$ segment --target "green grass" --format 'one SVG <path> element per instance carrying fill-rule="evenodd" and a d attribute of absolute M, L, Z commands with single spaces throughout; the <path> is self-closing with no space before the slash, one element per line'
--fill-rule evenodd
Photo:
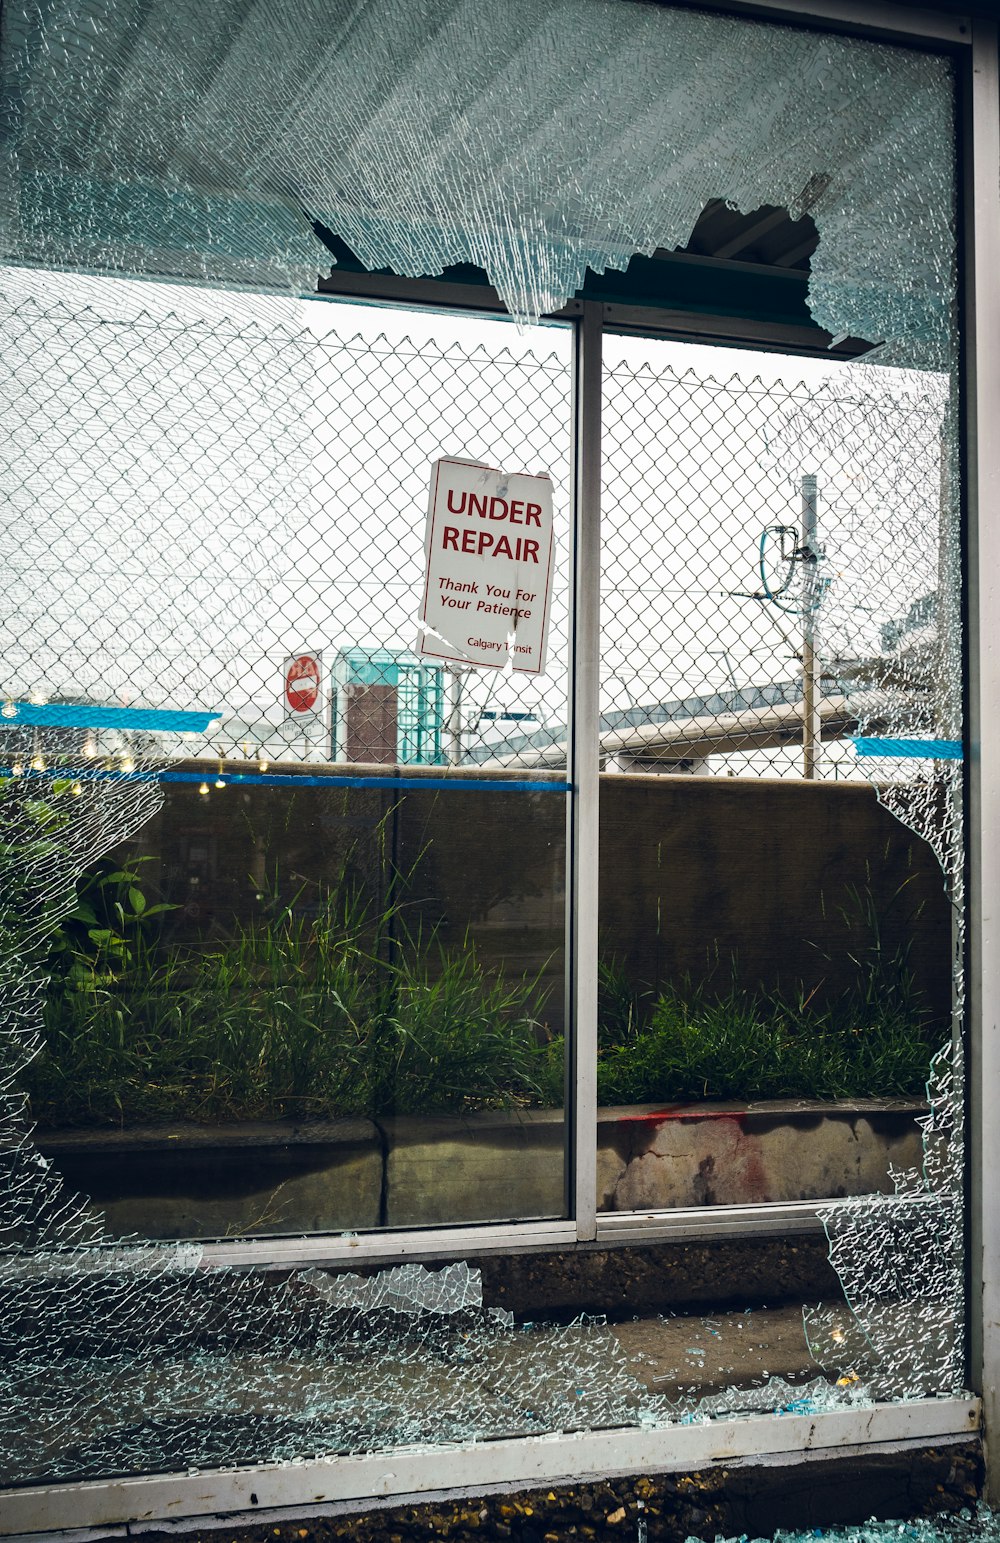
<path fill-rule="evenodd" d="M 638 994 L 615 959 L 603 959 L 599 971 L 598 1101 L 603 1105 L 800 1098 L 822 1100 L 924 1096 L 932 1054 L 938 1049 L 945 1030 L 934 1022 L 905 965 L 905 953 L 887 954 L 875 934 L 870 947 L 851 956 L 857 984 L 830 1005 L 818 1006 L 811 995 L 746 990 L 733 983 L 720 991 L 688 981 L 649 1000 Z M 560 1102 L 564 1047 L 561 1037 L 547 1046 L 545 1069 L 540 1079 L 547 1101 Z"/>
<path fill-rule="evenodd" d="M 627 1042 L 604 1049 L 598 1063 L 599 1099 L 605 1104 L 707 1099 L 739 1101 L 796 1097 L 824 1100 L 918 1095 L 923 1092 L 935 1043 L 909 1002 L 891 993 L 876 1008 L 858 996 L 848 997 L 828 1010 L 814 1010 L 770 996 L 733 990 L 717 1000 L 696 991 L 664 993 L 656 1002 L 649 1025 Z"/>
<path fill-rule="evenodd" d="M 472 1109 L 563 1104 L 564 1042 L 547 1034 L 541 980 L 485 970 L 470 939 L 457 949 L 406 931 L 399 902 L 373 909 L 343 881 L 312 908 L 271 903 L 224 944 L 201 948 L 162 945 L 159 936 L 163 907 L 147 906 L 135 871 L 116 870 L 93 876 L 79 906 L 50 943 L 51 988 L 45 1007 L 46 1048 L 27 1073 L 34 1117 L 45 1126 L 456 1113 Z M 601 1104 L 788 1098 L 841 1099 L 921 1095 L 942 1028 L 933 1025 L 899 954 L 887 955 L 873 929 L 869 947 L 852 955 L 856 986 L 829 1006 L 808 997 L 689 984 L 651 996 L 638 991 L 613 958 L 600 963 L 598 1093 Z"/>
<path fill-rule="evenodd" d="M 389 946 L 386 915 L 372 915 L 356 898 L 334 893 L 313 916 L 297 914 L 293 906 L 239 928 L 230 943 L 207 950 L 135 948 L 117 969 L 100 953 L 88 968 L 77 962 L 55 979 L 45 1007 L 46 1049 L 28 1072 L 34 1118 L 47 1125 L 367 1115 L 415 1111 L 442 1113 L 539 1099 L 534 1071 L 540 1064 L 537 984 L 483 971 L 472 942 L 454 951 L 405 937 Z"/>

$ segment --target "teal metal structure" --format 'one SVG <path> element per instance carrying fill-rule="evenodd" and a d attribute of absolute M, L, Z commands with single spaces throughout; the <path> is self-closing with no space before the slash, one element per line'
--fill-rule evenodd
<path fill-rule="evenodd" d="M 423 662 L 414 654 L 401 650 L 357 647 L 339 650 L 334 661 L 333 677 L 334 701 L 332 758 L 335 762 L 346 758 L 348 687 L 380 686 L 394 688 L 396 695 L 396 760 L 398 764 L 443 765 L 447 760 L 444 747 L 445 721 L 447 709 L 443 666 Z"/>

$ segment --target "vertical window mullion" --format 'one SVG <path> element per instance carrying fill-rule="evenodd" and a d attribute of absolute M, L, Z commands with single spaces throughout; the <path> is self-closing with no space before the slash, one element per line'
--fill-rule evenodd
<path fill-rule="evenodd" d="M 567 908 L 567 970 L 569 1053 L 567 1061 L 568 1177 L 570 1214 L 576 1219 L 578 1240 L 596 1237 L 598 897 L 599 785 L 600 540 L 602 347 L 603 306 L 586 300 L 574 331 L 574 360 L 570 600 L 571 614 L 568 757 L 569 817 Z"/>

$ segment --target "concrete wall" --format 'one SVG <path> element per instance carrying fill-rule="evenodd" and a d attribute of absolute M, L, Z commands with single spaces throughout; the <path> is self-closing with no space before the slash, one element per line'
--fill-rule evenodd
<path fill-rule="evenodd" d="M 601 927 L 604 952 L 622 959 L 635 985 L 654 989 L 685 976 L 766 985 L 803 983 L 820 998 L 843 991 L 855 975 L 850 956 L 874 942 L 862 908 L 871 899 L 887 952 L 909 944 L 911 967 L 937 1014 L 946 1018 L 950 1001 L 950 916 L 938 867 L 929 847 L 894 820 L 868 785 L 612 774 L 602 778 Z M 345 865 L 378 902 L 386 898 L 390 861 L 409 878 L 400 892 L 411 925 L 435 926 L 452 946 L 473 936 L 486 963 L 504 963 L 512 973 L 541 971 L 549 986 L 548 1021 L 561 1028 L 565 857 L 565 799 L 556 792 L 487 792 L 436 788 L 412 793 L 381 789 L 227 787 L 203 797 L 192 784 L 166 784 L 164 807 L 120 856 L 147 855 L 146 887 L 179 906 L 165 932 L 180 941 L 226 937 L 235 919 L 263 915 L 269 888 L 308 906 Z"/>
<path fill-rule="evenodd" d="M 39 1150 L 54 1161 L 69 1188 L 89 1196 L 114 1234 L 177 1238 L 333 1232 L 562 1216 L 564 1211 L 565 1131 L 562 1110 L 520 1110 L 436 1117 L 411 1116 L 319 1122 L 260 1122 L 37 1132 Z M 797 1100 L 746 1105 L 639 1106 L 598 1111 L 597 1202 L 602 1212 L 754 1204 L 894 1192 L 892 1173 L 919 1166 L 922 1150 L 917 1117 L 924 1106 L 898 1101 L 819 1105 Z"/>
<path fill-rule="evenodd" d="M 909 964 L 940 1015 L 950 1012 L 950 915 L 940 870 L 928 844 L 905 829 L 877 800 L 875 788 L 862 784 L 649 776 L 606 777 L 602 780 L 601 924 L 607 947 L 623 956 L 634 979 L 662 984 L 689 974 L 698 979 L 714 967 L 723 985 L 735 960 L 738 980 L 748 986 L 805 983 L 807 989 L 834 996 L 852 981 L 851 955 L 875 941 L 862 911 L 869 896 L 878 918 L 886 951 L 910 944 Z"/>

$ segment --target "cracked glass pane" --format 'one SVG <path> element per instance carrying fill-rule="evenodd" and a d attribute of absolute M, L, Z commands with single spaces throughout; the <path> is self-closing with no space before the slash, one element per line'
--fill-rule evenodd
<path fill-rule="evenodd" d="M 717 1352 L 716 1330 L 700 1330 L 662 1376 L 688 1393 L 687 1419 L 769 1408 L 955 1393 L 963 1386 L 962 1171 L 963 855 L 960 570 L 953 381 L 946 373 L 857 366 L 798 377 L 794 361 L 713 376 L 732 356 L 674 345 L 608 340 L 605 385 L 605 505 L 616 512 L 605 542 L 603 586 L 602 902 L 598 1162 L 599 1205 L 610 1212 L 818 1200 L 844 1299 L 805 1307 L 808 1358 L 824 1370 L 821 1384 L 760 1375 L 737 1389 L 704 1393 L 705 1346 Z"/>
<path fill-rule="evenodd" d="M 9 524 L 1 601 L 0 1161 L 0 1476 L 9 1484 L 251 1464 L 500 1436 L 827 1409 L 961 1389 L 961 697 L 951 64 L 930 54 L 624 1 L 445 3 L 361 13 L 314 2 L 124 7 L 109 0 L 20 1 L 3 12 L 3 465 Z M 660 968 L 677 965 L 679 888 L 645 814 L 628 800 L 688 796 L 634 751 L 708 766 L 711 797 L 811 799 L 871 845 L 872 872 L 842 864 L 828 919 L 873 893 L 905 900 L 893 934 L 882 903 L 861 969 L 867 983 L 909 941 L 936 1035 L 928 1098 L 914 1097 L 914 1045 L 902 1044 L 899 1091 L 865 1107 L 867 1029 L 819 1089 L 828 1106 L 847 1063 L 854 1103 L 831 1113 L 828 1146 L 887 1137 L 850 1192 L 826 1169 L 817 1182 L 833 1269 L 792 1279 L 777 1300 L 727 1287 L 713 1305 L 654 1260 L 655 1288 L 636 1302 L 646 1250 L 607 1252 L 593 1274 L 572 1254 L 551 1289 L 537 1260 L 274 1271 L 230 1268 L 216 1238 L 370 1229 L 563 1214 L 563 954 L 570 377 L 566 330 L 530 328 L 596 273 L 684 244 L 709 199 L 748 213 L 768 206 L 814 224 L 807 305 L 830 339 L 867 339 L 871 363 L 805 385 L 684 374 L 609 348 L 604 445 L 610 591 L 605 626 L 605 871 L 630 880 L 643 914 L 621 909 L 601 961 L 602 1062 L 620 1074 L 598 1166 L 610 1209 L 780 1201 L 761 1163 L 781 1121 L 765 1093 L 734 1116 L 688 1060 L 683 1112 L 648 1054 L 622 939 Z M 544 679 L 456 671 L 447 683 L 412 656 L 428 464 L 443 452 L 512 473 L 550 473 L 556 493 L 553 638 Z M 482 267 L 523 328 L 365 321 L 301 301 L 334 249 L 341 263 L 413 276 Z M 813 930 L 763 873 L 738 813 L 723 857 L 790 948 L 840 974 L 861 945 L 847 923 Z M 816 1104 L 780 1074 L 798 1165 L 818 1156 Z M 716 944 L 724 891 L 707 885 L 701 955 Z M 319 1069 L 318 1002 L 345 1032 Z M 238 1102 L 241 1137 L 225 1147 L 207 1127 Z M 743 1051 L 768 1027 L 741 990 Z M 793 824 L 783 807 L 760 817 L 772 846 Z M 718 552 L 728 516 L 741 518 L 739 557 Z M 188 1188 L 209 1174 L 218 1189 L 200 1211 Z M 690 1029 L 674 993 L 659 1027 Z M 669 1169 L 683 1182 L 665 1199 L 651 1177 Z M 850 758 L 853 786 L 830 786 Z"/>
<path fill-rule="evenodd" d="M 309 289 L 329 258 L 315 231 L 324 226 L 367 268 L 417 276 L 468 263 L 484 268 L 513 312 L 534 317 L 561 306 L 593 271 L 625 268 L 633 254 L 683 246 L 708 196 L 749 213 L 767 202 L 813 218 L 821 238 L 809 288 L 812 315 L 826 329 L 885 343 L 897 361 L 941 362 L 949 346 L 952 292 L 935 281 L 952 240 L 950 62 L 929 54 L 690 11 L 602 0 L 433 0 L 416 11 L 405 3 L 355 14 L 349 5 L 223 1 L 207 16 L 198 1 L 125 10 L 113 0 L 64 0 L 44 6 L 19 0 L 4 13 L 10 195 L 3 213 L 5 253 L 18 261 Z"/>

